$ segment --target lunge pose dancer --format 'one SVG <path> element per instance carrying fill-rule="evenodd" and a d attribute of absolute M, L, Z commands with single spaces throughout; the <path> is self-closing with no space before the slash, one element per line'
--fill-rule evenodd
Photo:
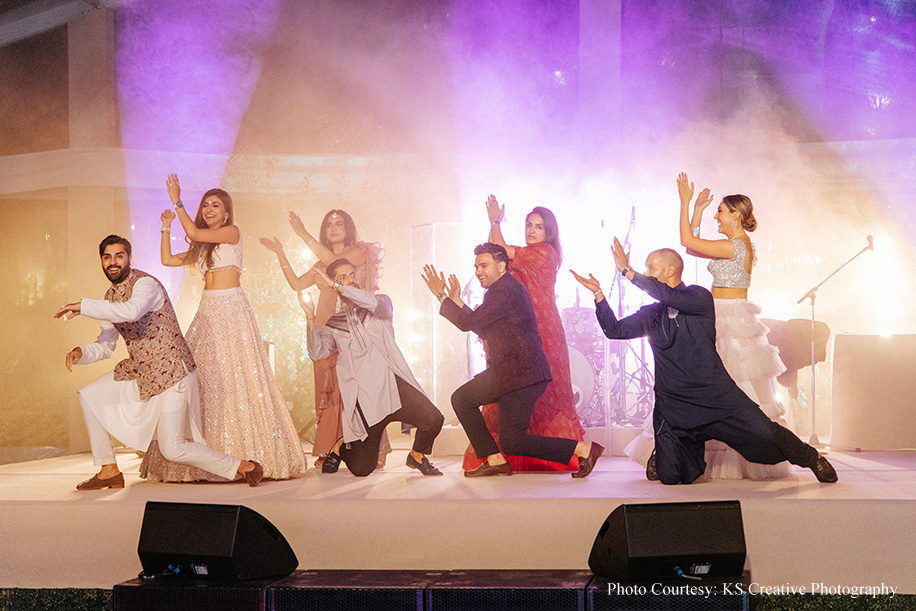
<path fill-rule="evenodd" d="M 775 464 L 785 461 L 811 469 L 820 482 L 837 482 L 837 473 L 826 459 L 786 428 L 771 420 L 730 378 L 716 349 L 715 308 L 711 293 L 701 286 L 685 286 L 682 281 L 683 259 L 672 249 L 653 251 L 647 258 L 645 275 L 637 273 L 629 266 L 629 256 L 615 237 L 613 253 L 617 270 L 659 303 L 643 307 L 633 315 L 618 320 L 604 298 L 599 282 L 591 275 L 587 278 L 572 272 L 579 282 L 594 293 L 598 322 L 607 338 L 622 340 L 646 336 L 653 350 L 655 365 L 655 409 L 653 415 L 655 447 L 653 476 L 664 484 L 693 483 L 706 470 L 705 443 L 709 440 L 719 440 L 736 450 L 748 461 L 765 464 Z"/>
<path fill-rule="evenodd" d="M 747 233 L 755 230 L 757 225 L 751 200 L 743 195 L 728 195 L 719 203 L 715 218 L 718 222 L 718 231 L 725 239 L 708 240 L 699 237 L 702 215 L 713 199 L 708 189 L 703 189 L 697 197 L 691 217 L 689 207 L 695 187 L 682 172 L 677 180 L 680 203 L 680 240 L 690 254 L 710 260 L 708 268 L 713 277 L 712 288 L 716 313 L 716 348 L 728 373 L 738 385 L 772 420 L 786 427 L 785 410 L 776 397 L 776 377 L 785 370 L 776 347 L 769 344 L 766 337 L 768 329 L 759 319 L 760 307 L 747 300 L 753 266 L 756 262 L 756 250 Z M 707 477 L 711 479 L 773 479 L 789 476 L 789 464 L 765 465 L 748 462 L 726 445 L 718 441 L 710 441 L 706 446 Z M 624 451 L 632 458 L 645 465 L 654 445 L 650 417 L 642 432 Z"/>
<path fill-rule="evenodd" d="M 536 207 L 525 217 L 525 246 L 512 246 L 507 244 L 502 234 L 500 224 L 504 216 L 504 207 L 500 206 L 495 196 L 490 194 L 486 204 L 490 225 L 489 242 L 503 246 L 510 261 L 509 272 L 528 292 L 534 312 L 537 328 L 548 363 L 552 379 L 534 405 L 528 429 L 530 434 L 583 440 L 584 432 L 576 411 L 571 382 L 568 347 L 555 296 L 557 274 L 562 257 L 562 251 L 557 221 L 553 213 L 545 207 Z M 514 471 L 577 469 L 577 460 L 565 465 L 535 458 L 508 454 L 506 457 Z M 499 415 L 498 404 L 484 405 L 481 410 L 489 431 L 499 446 Z M 464 468 L 470 470 L 482 464 L 487 457 L 478 457 L 471 446 L 465 454 Z"/>
<path fill-rule="evenodd" d="M 55 318 L 83 315 L 100 321 L 102 330 L 96 342 L 75 348 L 66 355 L 65 364 L 70 371 L 73 364 L 89 364 L 112 356 L 119 336 L 124 338 L 129 356 L 110 371 L 80 390 L 78 396 L 87 428 L 95 464 L 101 467 L 100 472 L 77 486 L 80 491 L 124 487 L 124 479 L 115 459 L 110 436 L 137 450 L 145 450 L 154 438 L 166 459 L 191 465 L 225 479 L 241 476 L 253 487 L 263 478 L 263 469 L 258 463 L 236 458 L 204 445 L 196 420 L 188 415 L 198 410 L 198 377 L 194 358 L 181 332 L 169 297 L 160 282 L 147 273 L 131 268 L 131 245 L 127 239 L 109 234 L 99 246 L 102 268 L 111 285 L 103 300 L 85 299 L 65 305 L 55 314 Z"/>
<path fill-rule="evenodd" d="M 453 274 L 448 280 L 431 265 L 424 266 L 423 279 L 440 302 L 440 314 L 461 330 L 474 332 L 488 343 L 487 369 L 457 389 L 451 397 L 453 407 L 477 455 L 487 459 L 477 467 L 464 472 L 469 477 L 511 475 L 513 470 L 502 452 L 512 455 L 528 456 L 565 465 L 575 456 L 579 457 L 578 470 L 571 475 L 578 478 L 589 476 L 604 449 L 599 443 L 531 434 L 527 431 L 534 406 L 551 380 L 551 372 L 543 350 L 530 298 L 524 287 L 507 271 L 508 256 L 504 247 L 489 242 L 475 247 L 475 273 L 482 287 L 487 289 L 483 303 L 474 311 L 460 299 L 460 285 Z M 488 429 L 480 408 L 491 403 L 497 403 L 501 450 Z"/>
<path fill-rule="evenodd" d="M 264 478 L 285 479 L 306 469 L 304 453 L 285 401 L 272 373 L 255 317 L 240 281 L 242 266 L 242 241 L 239 228 L 235 225 L 232 197 L 221 189 L 210 189 L 202 196 L 195 220 L 191 218 L 180 199 L 181 191 L 177 176 L 173 174 L 167 178 L 168 193 L 176 209 L 162 212 L 161 262 L 166 266 L 196 266 L 204 280 L 204 289 L 196 315 L 187 332 L 187 340 L 198 366 L 201 389 L 201 420 L 204 437 L 211 446 L 223 452 L 256 457 L 264 469 Z M 189 481 L 214 479 L 208 474 L 164 459 L 155 441 L 141 464 L 141 476 L 156 481 Z M 186 252 L 175 254 L 171 252 L 170 229 L 177 214 L 190 246 Z"/>
<path fill-rule="evenodd" d="M 292 228 L 319 260 L 314 266 L 301 275 L 297 275 L 288 259 L 281 242 L 276 238 L 261 238 L 261 244 L 276 254 L 285 279 L 293 290 L 300 291 L 317 284 L 321 291 L 316 312 L 316 322 L 319 328 L 337 311 L 338 295 L 319 282 L 318 272 L 324 272 L 329 264 L 339 258 L 345 258 L 354 265 L 360 287 L 371 293 L 379 292 L 380 265 L 384 252 L 378 244 L 360 241 L 352 218 L 345 210 L 332 209 L 326 213 L 320 227 L 320 238 L 315 238 L 309 233 L 298 215 L 290 211 L 289 221 Z M 313 363 L 315 386 L 315 410 L 317 422 L 312 454 L 317 457 L 315 466 L 320 467 L 328 453 L 342 434 L 342 401 L 336 373 L 338 355 L 336 351 L 326 358 Z M 384 465 L 386 455 L 392 451 L 385 431 L 383 432 L 378 461 L 379 467 Z"/>
<path fill-rule="evenodd" d="M 337 472 L 341 460 L 355 476 L 366 476 L 376 468 L 382 434 L 389 422 L 401 422 L 416 426 L 414 442 L 406 460 L 407 466 L 418 470 L 425 476 L 442 475 L 427 458 L 444 421 L 443 416 L 422 390 L 396 343 L 393 325 L 393 303 L 387 295 L 375 294 L 361 289 L 355 266 L 342 257 L 328 265 L 327 274 L 317 270 L 318 281 L 341 296 L 342 308 L 321 327 L 317 322 L 315 308 L 308 296 L 299 292 L 299 300 L 307 320 L 307 345 L 310 358 L 317 363 L 339 350 L 336 372 L 343 403 L 343 436 L 331 449 L 322 466 L 322 473 Z"/>

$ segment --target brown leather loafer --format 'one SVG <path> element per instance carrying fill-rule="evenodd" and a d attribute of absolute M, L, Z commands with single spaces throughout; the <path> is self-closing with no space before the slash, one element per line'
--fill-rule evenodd
<path fill-rule="evenodd" d="M 591 445 L 588 456 L 584 458 L 579 457 L 579 470 L 571 475 L 574 478 L 583 478 L 589 475 L 592 471 L 598 459 L 603 453 L 605 448 L 596 442 L 591 442 Z"/>
<path fill-rule="evenodd" d="M 259 484 L 263 477 L 263 468 L 258 462 L 250 461 L 254 463 L 254 468 L 244 473 L 243 474 L 244 479 L 251 487 L 255 487 Z"/>
<path fill-rule="evenodd" d="M 97 474 L 91 478 L 77 485 L 77 490 L 97 490 L 110 488 L 115 489 L 125 488 L 124 478 L 122 473 L 118 473 L 116 476 L 104 479 L 100 479 Z"/>
<path fill-rule="evenodd" d="M 465 477 L 476 477 L 499 476 L 507 476 L 512 475 L 511 465 L 507 462 L 496 466 L 491 465 L 487 462 L 485 462 L 473 470 L 468 470 L 464 471 Z"/>

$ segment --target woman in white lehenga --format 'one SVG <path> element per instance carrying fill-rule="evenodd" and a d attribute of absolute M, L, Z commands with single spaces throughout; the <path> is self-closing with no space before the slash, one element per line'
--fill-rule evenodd
<path fill-rule="evenodd" d="M 234 455 L 252 456 L 264 467 L 264 478 L 285 479 L 306 469 L 304 453 L 284 399 L 271 371 L 255 317 L 240 282 L 242 266 L 242 242 L 239 228 L 234 225 L 232 200 L 227 192 L 213 188 L 203 195 L 195 220 L 191 219 L 180 200 L 180 188 L 177 177 L 173 173 L 167 180 L 168 191 L 177 211 L 167 210 L 162 214 L 161 260 L 164 266 L 196 265 L 203 276 L 205 284 L 198 311 L 185 336 L 196 362 L 200 384 L 201 413 L 190 417 L 199 417 L 204 437 L 209 446 Z M 193 467 L 164 460 L 154 440 L 141 464 L 140 476 L 155 481 L 227 481 Z M 177 213 L 190 245 L 187 253 L 171 254 L 170 227 Z"/>
<path fill-rule="evenodd" d="M 768 329 L 759 319 L 760 307 L 747 299 L 753 266 L 756 262 L 756 250 L 746 233 L 757 229 L 751 200 L 743 195 L 729 195 L 723 199 L 714 218 L 718 221 L 718 230 L 726 239 L 709 240 L 700 238 L 699 231 L 703 212 L 713 200 L 708 189 L 702 190 L 697 197 L 692 218 L 689 214 L 689 205 L 694 193 L 694 186 L 682 172 L 677 180 L 681 206 L 680 215 L 681 243 L 691 255 L 711 259 L 708 268 L 713 277 L 712 292 L 716 310 L 716 347 L 726 369 L 741 389 L 773 420 L 786 427 L 785 410 L 776 397 L 776 377 L 786 370 L 778 355 L 778 349 L 767 342 Z M 776 479 L 789 475 L 788 462 L 771 465 L 749 463 L 734 450 L 719 441 L 707 441 L 706 446 L 706 477 L 710 479 Z M 625 454 L 645 465 L 654 447 L 651 414 L 641 434 L 625 448 Z"/>

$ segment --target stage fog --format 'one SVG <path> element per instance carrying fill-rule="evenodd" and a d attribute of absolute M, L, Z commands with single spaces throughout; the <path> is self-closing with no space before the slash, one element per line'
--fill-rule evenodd
<path fill-rule="evenodd" d="M 186 329 L 197 307 L 203 282 L 187 269 L 166 269 L 159 263 L 160 213 L 171 206 L 164 185 L 168 172 L 180 175 L 183 199 L 193 212 L 205 190 L 219 186 L 232 193 L 246 256 L 242 279 L 264 337 L 273 344 L 277 376 L 303 440 L 314 431 L 313 374 L 303 347 L 304 318 L 273 254 L 258 242 L 261 237 L 279 238 L 300 274 L 315 260 L 289 226 L 288 212 L 296 212 L 312 232 L 332 207 L 351 212 L 361 237 L 385 248 L 380 289 L 393 298 L 400 344 L 441 410 L 448 412 L 448 391 L 470 375 L 464 335 L 436 324 L 436 303 L 418 276 L 423 263 L 433 262 L 473 288 L 473 246 L 488 238 L 485 198 L 492 192 L 506 208 L 505 236 L 522 244 L 525 213 L 544 205 L 557 215 L 565 254 L 557 294 L 559 308 L 591 308 L 591 294 L 579 294 L 568 269 L 596 274 L 615 307 L 620 301 L 609 245 L 613 237 L 627 238 L 638 270 L 652 249 L 679 246 L 676 177 L 681 170 L 716 198 L 740 192 L 751 197 L 760 228 L 751 235 L 759 254 L 750 295 L 770 320 L 810 319 L 811 303 L 802 296 L 872 241 L 874 245 L 817 291 L 816 316 L 836 334 L 916 334 L 916 283 L 912 278 L 916 132 L 916 10 L 897 3 L 819 0 L 796 6 L 780 2 L 616 0 L 400 2 L 133 0 L 112 3 L 21 38 L 9 33 L 0 43 L 0 193 L 3 275 L 1 447 L 17 458 L 39 456 L 14 448 L 84 449 L 84 432 L 74 391 L 113 366 L 112 360 L 67 372 L 63 357 L 72 347 L 95 340 L 99 324 L 82 316 L 66 323 L 51 317 L 60 305 L 84 297 L 102 298 L 107 284 L 99 265 L 98 242 L 109 233 L 125 234 L 133 243 L 133 264 L 164 281 Z M 830 356 L 819 371 L 818 433 L 830 437 Z M 710 284 L 704 262 L 686 256 L 688 283 Z M 639 307 L 643 294 L 628 289 L 623 306 Z M 701 235 L 717 235 L 710 207 Z M 173 225 L 173 250 L 184 245 L 183 233 Z M 811 432 L 802 414 L 799 433 Z"/>

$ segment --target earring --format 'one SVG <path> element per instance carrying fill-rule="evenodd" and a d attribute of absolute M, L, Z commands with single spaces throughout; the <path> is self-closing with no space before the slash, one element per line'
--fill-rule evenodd
<path fill-rule="evenodd" d="M 223 223 L 225 226 L 228 222 L 228 215 L 224 217 L 224 221 Z"/>
<path fill-rule="evenodd" d="M 737 220 L 733 220 L 731 224 L 731 225 L 733 228 L 736 227 Z"/>

